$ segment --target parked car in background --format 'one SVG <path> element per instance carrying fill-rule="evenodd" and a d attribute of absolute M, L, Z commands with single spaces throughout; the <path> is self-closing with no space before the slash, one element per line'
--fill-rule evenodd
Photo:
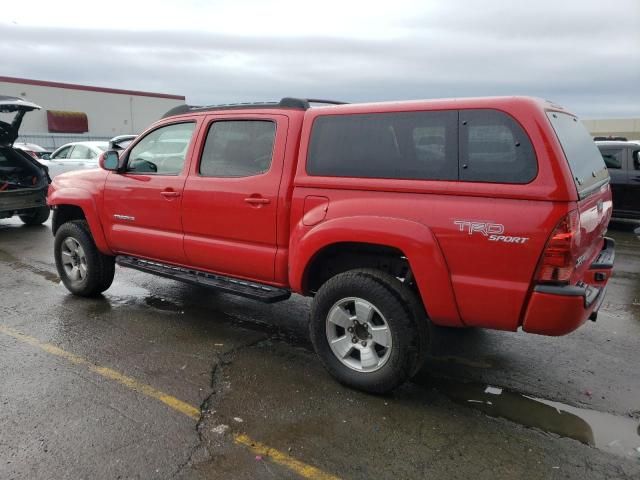
<path fill-rule="evenodd" d="M 608 168 L 611 179 L 611 186 L 613 198 L 613 216 L 617 218 L 640 220 L 640 141 L 595 141 L 600 151 Z"/>
<path fill-rule="evenodd" d="M 597 142 L 600 141 L 625 141 L 629 140 L 625 137 L 621 136 L 615 136 L 609 135 L 611 136 L 596 136 L 592 139 Z"/>
<path fill-rule="evenodd" d="M 51 154 L 48 160 L 42 160 L 42 163 L 48 167 L 51 178 L 68 171 L 94 168 L 98 168 L 98 156 L 103 152 L 107 150 L 109 145 L 107 141 L 87 141 L 83 142 L 74 142 L 66 144 L 60 147 Z"/>
<path fill-rule="evenodd" d="M 48 159 L 51 153 L 51 150 L 48 150 L 41 146 L 37 144 L 31 143 L 26 143 L 20 142 L 22 143 L 14 143 L 13 147 L 23 150 L 30 154 L 33 157 L 37 159 Z"/>
<path fill-rule="evenodd" d="M 18 97 L 0 96 L 0 113 L 5 114 L 0 121 L 0 219 L 7 218 L 18 215 L 23 222 L 28 225 L 39 225 L 48 219 L 50 211 L 46 203 L 46 197 L 50 179 L 47 173 L 47 168 L 22 149 L 14 148 L 14 143 L 18 136 L 18 132 L 24 116 L 29 111 L 40 109 L 41 107 Z M 6 118 L 7 114 L 11 115 L 12 119 Z"/>
<path fill-rule="evenodd" d="M 108 150 L 123 150 L 127 148 L 138 135 L 127 134 L 125 135 L 120 135 L 113 138 L 109 140 L 109 145 Z"/>

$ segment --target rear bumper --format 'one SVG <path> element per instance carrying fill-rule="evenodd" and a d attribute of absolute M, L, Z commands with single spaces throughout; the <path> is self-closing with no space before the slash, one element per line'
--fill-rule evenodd
<path fill-rule="evenodd" d="M 0 192 L 0 214 L 3 216 L 10 216 L 21 211 L 39 207 L 46 206 L 47 187 L 41 188 L 33 188 L 15 191 L 10 191 Z"/>
<path fill-rule="evenodd" d="M 613 267 L 615 256 L 615 242 L 609 238 L 605 238 L 602 250 L 585 275 L 585 279 L 577 284 L 564 286 L 540 285 L 535 287 L 528 304 L 523 323 L 523 330 L 530 333 L 555 336 L 563 335 L 571 332 L 578 328 L 588 319 L 595 320 L 599 309 L 605 297 L 606 287 Z"/>

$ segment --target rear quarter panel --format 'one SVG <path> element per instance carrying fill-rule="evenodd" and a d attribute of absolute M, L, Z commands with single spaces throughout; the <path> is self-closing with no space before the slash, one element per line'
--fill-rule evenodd
<path fill-rule="evenodd" d="M 567 204 L 541 201 L 489 198 L 435 194 L 375 192 L 339 190 L 329 192 L 325 190 L 301 188 L 293 193 L 294 215 L 301 219 L 303 199 L 311 195 L 324 195 L 330 198 L 325 222 L 309 227 L 298 221 L 293 232 L 291 250 L 293 256 L 291 272 L 296 289 L 295 279 L 300 278 L 303 258 L 311 258 L 311 252 L 335 242 L 346 241 L 376 243 L 399 248 L 407 256 L 429 315 L 434 323 L 452 326 L 477 326 L 514 331 L 518 326 L 534 273 L 550 231 L 567 209 Z M 460 228 L 459 220 L 489 222 L 504 225 L 504 235 L 527 238 L 523 244 L 492 241 L 484 234 Z M 405 229 L 399 222 L 394 229 L 388 219 L 403 220 L 420 228 Z M 324 230 L 321 240 L 315 240 L 308 246 L 305 239 L 314 237 L 319 230 Z M 331 227 L 344 218 L 339 229 Z"/>

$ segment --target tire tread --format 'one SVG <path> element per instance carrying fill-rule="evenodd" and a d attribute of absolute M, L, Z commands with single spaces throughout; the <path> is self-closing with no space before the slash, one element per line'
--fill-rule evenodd
<path fill-rule="evenodd" d="M 30 226 L 40 225 L 47 221 L 50 215 L 50 207 L 46 206 L 35 208 L 33 212 L 28 214 L 22 214 L 18 216 L 24 224 Z"/>
<path fill-rule="evenodd" d="M 112 284 L 115 272 L 115 258 L 101 253 L 96 246 L 86 220 L 73 220 L 60 226 L 56 233 L 54 246 L 56 265 L 59 275 L 67 289 L 73 294 L 81 296 L 90 297 L 98 295 L 109 288 Z M 67 281 L 66 275 L 62 266 L 59 253 L 61 244 L 67 236 L 72 236 L 80 242 L 87 256 L 89 266 L 87 282 L 80 287 L 74 286 Z"/>
<path fill-rule="evenodd" d="M 427 335 L 426 322 L 421 326 L 420 303 L 412 292 L 397 279 L 384 272 L 373 269 L 357 269 L 338 274 L 327 281 L 318 291 L 313 304 L 310 325 L 311 340 L 325 368 L 340 382 L 348 386 L 372 393 L 386 393 L 403 383 L 416 373 L 427 351 Z M 348 292 L 360 292 L 370 301 L 375 298 L 374 303 L 394 325 L 395 339 L 399 339 L 400 343 L 396 348 L 405 350 L 392 352 L 392 357 L 379 371 L 364 373 L 354 371 L 343 365 L 336 359 L 327 343 L 325 330 L 326 312 L 335 302 L 336 297 L 359 296 Z"/>

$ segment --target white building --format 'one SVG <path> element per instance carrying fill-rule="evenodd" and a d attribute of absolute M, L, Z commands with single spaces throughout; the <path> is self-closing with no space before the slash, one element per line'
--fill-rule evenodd
<path fill-rule="evenodd" d="M 589 131 L 593 136 L 621 136 L 631 140 L 640 140 L 640 118 L 628 118 L 624 119 L 603 119 L 583 120 L 583 122 Z"/>
<path fill-rule="evenodd" d="M 22 97 L 41 106 L 43 110 L 31 112 L 25 116 L 20 131 L 19 141 L 33 142 L 49 149 L 71 141 L 93 139 L 107 139 L 120 134 L 138 134 L 172 108 L 185 103 L 185 96 L 126 90 L 44 81 L 0 76 L 0 95 L 15 96 Z"/>

